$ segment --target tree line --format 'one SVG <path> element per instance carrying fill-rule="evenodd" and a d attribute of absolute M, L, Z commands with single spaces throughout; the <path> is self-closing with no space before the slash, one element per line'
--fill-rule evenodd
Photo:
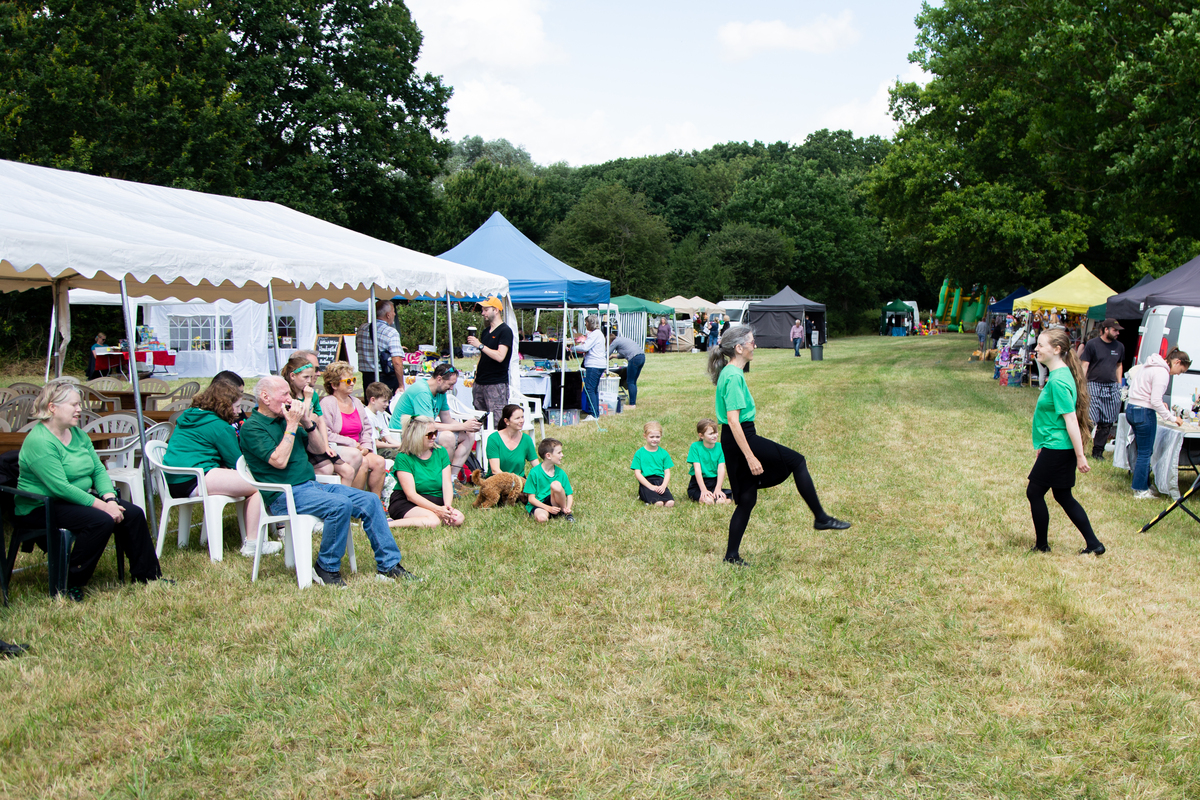
<path fill-rule="evenodd" d="M 1019 283 L 1041 285 L 1081 262 L 1119 291 L 1145 273 L 1161 274 L 1200 251 L 1200 225 L 1189 212 L 1196 168 L 1200 12 L 1153 0 L 1097 5 L 1076 0 L 953 0 L 921 11 L 913 59 L 932 77 L 926 85 L 896 84 L 891 107 L 900 129 L 891 140 L 822 129 L 799 143 L 729 142 L 698 151 L 616 160 L 596 165 L 539 164 L 518 144 L 473 136 L 452 143 L 444 135 L 450 88 L 440 77 L 415 71 L 422 35 L 403 3 L 380 0 L 146 0 L 0 1 L 0 157 L 133 180 L 277 202 L 379 238 L 433 254 L 450 249 L 498 210 L 535 242 L 571 265 L 611 281 L 613 293 L 660 299 L 675 293 L 708 297 L 772 294 L 786 284 L 827 306 L 834 331 L 862 330 L 879 304 L 898 297 L 930 304 L 943 276 L 986 285 L 998 293 Z M 16 331 L 29 329 L 22 320 L 2 315 Z"/>

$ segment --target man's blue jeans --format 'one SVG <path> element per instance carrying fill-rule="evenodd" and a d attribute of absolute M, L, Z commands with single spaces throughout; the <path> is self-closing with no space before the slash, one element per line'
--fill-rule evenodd
<path fill-rule="evenodd" d="M 1152 409 L 1129 404 L 1126 408 L 1127 420 L 1134 433 L 1136 446 L 1136 458 L 1132 473 L 1132 490 L 1143 491 L 1149 488 L 1149 478 L 1151 458 L 1157 431 L 1157 415 Z"/>
<path fill-rule="evenodd" d="M 374 552 L 377 570 L 384 573 L 401 562 L 401 553 L 391 532 L 379 497 L 364 491 L 336 484 L 326 484 L 309 481 L 292 487 L 297 513 L 312 515 L 323 520 L 324 530 L 316 562 L 321 569 L 335 573 L 340 571 L 340 564 L 347 546 L 351 517 L 359 517 Z M 269 507 L 270 514 L 287 515 L 286 496 L 281 493 Z"/>
<path fill-rule="evenodd" d="M 801 338 L 793 338 L 794 352 L 795 356 L 798 357 L 800 356 L 800 352 L 802 340 Z"/>

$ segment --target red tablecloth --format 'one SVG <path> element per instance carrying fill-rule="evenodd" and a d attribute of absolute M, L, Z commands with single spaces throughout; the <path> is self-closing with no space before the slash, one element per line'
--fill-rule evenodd
<path fill-rule="evenodd" d="M 165 367 L 174 366 L 176 362 L 176 356 L 166 351 L 154 351 L 138 350 L 136 354 L 136 360 L 140 363 L 147 363 L 148 356 L 152 365 Z M 128 352 L 119 352 L 95 356 L 97 370 L 122 369 L 128 360 Z"/>

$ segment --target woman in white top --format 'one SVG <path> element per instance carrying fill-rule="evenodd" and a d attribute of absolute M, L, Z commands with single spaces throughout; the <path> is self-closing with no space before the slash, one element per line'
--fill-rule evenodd
<path fill-rule="evenodd" d="M 599 416 L 598 387 L 599 381 L 607 365 L 607 349 L 603 334 L 599 329 L 599 322 L 596 315 L 588 315 L 585 320 L 585 326 L 588 332 L 584 341 L 575 345 L 575 352 L 583 356 L 583 386 L 582 409 L 585 415 Z"/>
<path fill-rule="evenodd" d="M 1132 474 L 1132 486 L 1135 498 L 1146 499 L 1158 496 L 1149 486 L 1150 461 L 1157 430 L 1157 418 L 1169 423 L 1180 424 L 1181 420 L 1164 404 L 1162 398 L 1169 384 L 1170 377 L 1187 371 L 1191 364 L 1189 355 L 1177 348 L 1169 352 L 1165 360 L 1157 354 L 1151 355 L 1130 380 L 1126 409 L 1127 420 L 1134 433 L 1137 454 Z"/>

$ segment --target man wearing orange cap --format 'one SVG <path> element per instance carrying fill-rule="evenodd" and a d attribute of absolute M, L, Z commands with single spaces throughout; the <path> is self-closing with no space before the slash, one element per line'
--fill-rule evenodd
<path fill-rule="evenodd" d="M 491 296 L 481 303 L 484 320 L 488 327 L 480 337 L 468 336 L 466 342 L 480 349 L 480 356 L 472 391 L 473 403 L 476 410 L 490 412 L 494 428 L 499 428 L 502 410 L 509 401 L 509 367 L 514 341 L 512 329 L 503 322 L 504 305 L 497 297 Z"/>

